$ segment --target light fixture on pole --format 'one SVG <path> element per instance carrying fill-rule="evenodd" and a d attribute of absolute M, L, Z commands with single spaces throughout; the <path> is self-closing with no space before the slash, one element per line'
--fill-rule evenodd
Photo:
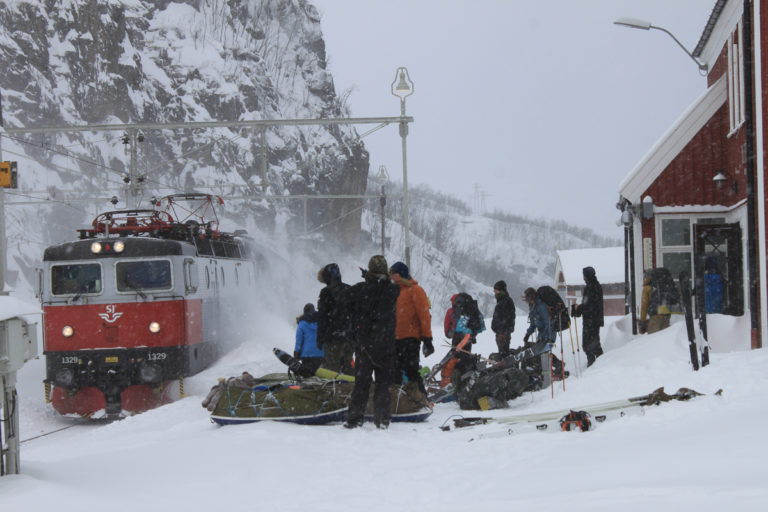
<path fill-rule="evenodd" d="M 410 237 L 409 228 L 408 205 L 407 170 L 407 161 L 406 140 L 408 133 L 408 122 L 406 119 L 406 114 L 405 99 L 414 93 L 414 84 L 409 75 L 407 68 L 403 67 L 397 68 L 395 78 L 391 85 L 391 94 L 400 98 L 401 114 L 399 125 L 399 131 L 402 141 L 403 193 L 403 227 L 405 235 L 405 262 L 410 268 Z"/>
<path fill-rule="evenodd" d="M 646 30 L 655 29 L 664 32 L 670 36 L 683 50 L 697 65 L 701 73 L 705 75 L 708 73 L 708 65 L 694 57 L 692 53 L 668 30 L 662 27 L 656 26 L 649 21 L 627 17 L 623 17 L 614 21 L 615 24 L 632 28 Z"/>
<path fill-rule="evenodd" d="M 386 196 L 385 187 L 389 177 L 385 166 L 381 164 L 376 179 L 381 185 L 380 205 L 381 209 L 381 253 L 379 254 L 385 255 L 385 214 Z"/>

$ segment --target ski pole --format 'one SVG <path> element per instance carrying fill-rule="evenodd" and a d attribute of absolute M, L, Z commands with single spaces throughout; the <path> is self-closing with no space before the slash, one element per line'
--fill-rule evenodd
<path fill-rule="evenodd" d="M 560 335 L 561 355 L 561 376 L 563 387 L 563 391 L 565 391 L 565 373 L 564 366 L 565 368 L 564 355 L 563 344 L 562 335 L 562 331 L 560 331 Z"/>
<path fill-rule="evenodd" d="M 549 366 L 550 378 L 551 394 L 552 400 L 554 397 L 554 380 L 552 377 L 552 363 L 553 359 L 552 351 L 550 351 L 549 354 Z"/>
<path fill-rule="evenodd" d="M 579 341 L 578 328 L 576 317 L 574 317 L 574 328 L 576 335 L 576 345 L 577 355 L 579 362 L 579 367 L 581 364 L 581 354 Z"/>
<path fill-rule="evenodd" d="M 580 368 L 576 358 L 576 356 L 573 339 L 573 331 L 571 326 L 569 323 L 569 334 L 572 350 L 572 358 L 576 367 L 576 373 L 577 377 L 580 377 Z M 575 321 L 575 316 L 574 318 L 574 323 Z"/>
<path fill-rule="evenodd" d="M 496 366 L 501 364 L 503 362 L 493 360 L 480 355 L 480 354 L 473 353 L 463 348 L 457 348 L 456 351 L 474 356 L 485 362 L 486 362 L 492 366 Z"/>

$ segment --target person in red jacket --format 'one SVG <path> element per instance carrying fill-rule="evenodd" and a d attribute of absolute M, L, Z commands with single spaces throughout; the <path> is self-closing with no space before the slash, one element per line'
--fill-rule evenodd
<path fill-rule="evenodd" d="M 423 341 L 423 353 L 426 358 L 435 351 L 432 341 L 430 303 L 424 290 L 409 273 L 409 269 L 405 263 L 398 261 L 390 267 L 390 275 L 392 279 L 400 288 L 400 293 L 397 300 L 397 307 L 395 336 L 396 340 L 395 383 L 400 380 L 417 381 L 421 390 L 425 391 L 423 381 L 419 373 L 419 350 Z"/>
<path fill-rule="evenodd" d="M 444 331 L 446 337 L 452 340 L 454 336 L 456 329 L 456 320 L 453 315 L 453 309 L 455 301 L 458 296 L 458 293 L 453 295 L 450 300 L 451 302 L 451 306 L 446 312 L 444 319 Z"/>

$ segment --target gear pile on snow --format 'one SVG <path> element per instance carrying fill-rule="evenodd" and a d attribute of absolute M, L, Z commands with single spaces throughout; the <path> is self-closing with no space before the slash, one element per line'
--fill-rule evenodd
<path fill-rule="evenodd" d="M 478 360 L 476 367 L 462 373 L 454 372 L 452 379 L 455 397 L 460 408 L 464 410 L 480 409 L 485 410 L 503 408 L 507 406 L 507 401 L 515 399 L 523 393 L 529 385 L 530 378 L 526 372 L 510 364 L 498 364 L 487 367 Z"/>
<path fill-rule="evenodd" d="M 201 404 L 211 412 L 211 419 L 220 425 L 247 423 L 269 420 L 308 424 L 324 424 L 345 419 L 354 382 L 346 380 L 321 378 L 317 376 L 297 380 L 286 374 L 269 374 L 257 379 L 246 372 L 239 376 L 219 380 Z M 414 381 L 401 386 L 394 385 L 389 388 L 392 406 L 392 421 L 423 421 L 431 415 L 432 411 L 426 396 Z M 373 396 L 368 401 L 369 408 L 366 412 L 366 417 L 373 416 Z"/>

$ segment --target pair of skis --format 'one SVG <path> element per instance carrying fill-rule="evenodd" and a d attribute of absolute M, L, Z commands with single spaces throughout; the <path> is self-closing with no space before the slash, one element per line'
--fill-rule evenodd
<path fill-rule="evenodd" d="M 680 388 L 675 394 L 667 394 L 662 387 L 648 394 L 621 400 L 592 404 L 573 408 L 537 413 L 496 417 L 482 417 L 460 418 L 454 419 L 454 429 L 479 425 L 494 424 L 529 426 L 549 424 L 554 421 L 558 421 L 572 411 L 583 411 L 595 418 L 603 415 L 607 418 L 629 414 L 629 410 L 638 407 L 656 405 L 674 400 L 687 401 L 702 394 L 688 388 Z M 510 432 L 505 431 L 505 436 L 516 432 L 514 428 Z M 450 431 L 451 427 L 443 427 L 444 431 Z M 550 427 L 543 427 L 536 430 L 545 430 Z M 723 390 L 719 390 L 715 395 L 720 395 Z M 623 410 L 624 414 L 620 414 Z"/>
<path fill-rule="evenodd" d="M 551 433 L 570 429 L 564 429 L 562 426 L 563 421 L 571 411 L 558 418 L 548 418 L 543 420 L 520 422 L 509 425 L 503 430 L 488 432 L 482 432 L 469 439 L 469 442 L 482 439 L 490 439 L 517 435 L 532 432 L 547 432 Z M 618 409 L 612 409 L 590 413 L 586 413 L 587 419 L 590 425 L 588 430 L 594 430 L 595 424 L 599 424 L 632 415 L 642 415 L 646 413 L 643 407 L 626 407 Z M 586 431 L 582 428 L 578 429 L 582 431 Z"/>
<path fill-rule="evenodd" d="M 694 371 L 698 371 L 700 367 L 699 362 L 699 352 L 701 352 L 701 367 L 705 366 L 709 364 L 709 346 L 706 333 L 706 318 L 701 304 L 697 304 L 700 317 L 700 327 L 703 339 L 698 342 L 694 324 L 692 305 L 692 291 L 690 283 L 690 278 L 687 272 L 681 272 L 679 275 L 679 281 L 681 293 L 681 302 L 685 317 L 685 321 L 689 345 L 690 359 Z"/>

